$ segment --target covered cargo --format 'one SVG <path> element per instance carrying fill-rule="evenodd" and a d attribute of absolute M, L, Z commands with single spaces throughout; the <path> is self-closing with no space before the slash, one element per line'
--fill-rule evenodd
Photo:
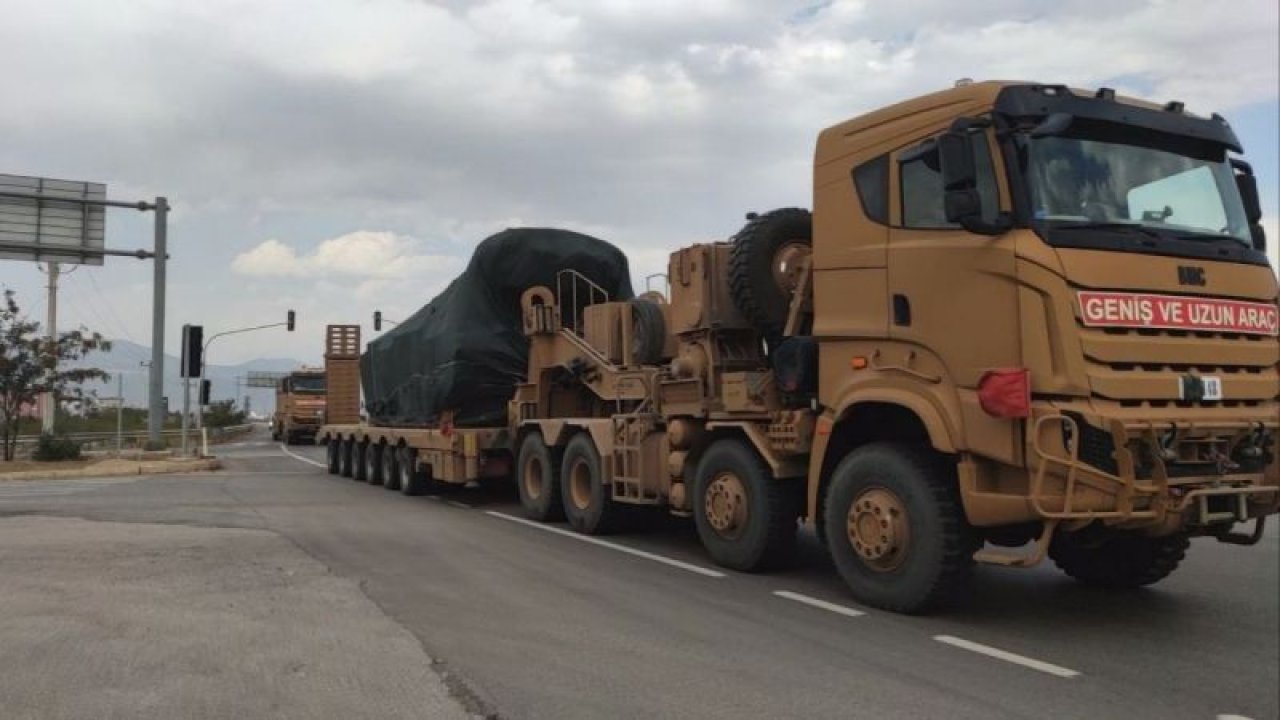
<path fill-rule="evenodd" d="M 480 242 L 465 270 L 443 292 L 409 318 L 370 343 L 359 361 L 367 415 L 373 424 L 393 426 L 426 426 L 438 423 L 443 413 L 452 411 L 452 423 L 462 427 L 505 423 L 507 402 L 527 371 L 528 343 L 523 334 L 519 297 L 528 288 L 539 284 L 554 288 L 560 270 L 574 270 L 605 290 L 613 300 L 633 297 L 626 257 L 620 250 L 603 240 L 567 230 L 543 228 L 516 228 L 500 232 Z"/>

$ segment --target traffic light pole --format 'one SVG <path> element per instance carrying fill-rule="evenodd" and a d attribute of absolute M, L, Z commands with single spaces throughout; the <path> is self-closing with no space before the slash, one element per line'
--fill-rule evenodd
<path fill-rule="evenodd" d="M 294 326 L 293 310 L 289 310 L 289 319 L 285 322 L 268 324 L 225 331 L 213 334 L 206 339 L 201 352 L 198 391 L 202 393 L 205 380 L 205 373 L 208 363 L 208 350 L 214 339 L 224 336 L 244 333 L 283 326 L 292 331 Z M 196 427 L 197 431 L 203 431 L 203 402 L 197 402 Z M 188 389 L 184 394 L 190 394 Z"/>

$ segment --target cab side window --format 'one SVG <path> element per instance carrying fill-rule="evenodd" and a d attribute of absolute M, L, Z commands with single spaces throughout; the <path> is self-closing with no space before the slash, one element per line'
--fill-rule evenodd
<path fill-rule="evenodd" d="M 959 228 L 959 224 L 947 222 L 944 210 L 944 193 L 938 153 L 936 147 L 923 154 L 919 154 L 900 164 L 902 225 L 907 228 L 930 229 L 946 229 Z M 983 219 L 994 221 L 998 213 L 998 193 L 990 150 L 985 134 L 977 134 L 973 136 L 975 153 L 975 166 L 977 173 L 977 188 L 981 199 Z"/>
<path fill-rule="evenodd" d="M 889 225 L 889 203 L 889 157 L 886 153 L 856 167 L 853 172 L 853 176 L 858 196 L 864 213 L 868 219 L 883 225 Z"/>

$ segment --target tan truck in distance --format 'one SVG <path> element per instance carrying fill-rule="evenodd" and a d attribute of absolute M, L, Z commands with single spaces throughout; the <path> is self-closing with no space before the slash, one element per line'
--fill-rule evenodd
<path fill-rule="evenodd" d="M 272 419 L 272 438 L 291 445 L 305 440 L 313 440 L 318 430 L 325 422 L 326 395 L 326 378 L 323 368 L 303 368 L 287 375 L 278 381 L 276 389 L 276 404 Z"/>
<path fill-rule="evenodd" d="M 801 522 L 814 528 L 856 600 L 897 612 L 923 612 L 961 594 L 975 562 L 1027 568 L 1047 556 L 1077 581 L 1118 589 L 1155 583 L 1177 568 L 1194 536 L 1243 545 L 1258 543 L 1266 517 L 1280 510 L 1280 313 L 1276 274 L 1266 259 L 1256 183 L 1226 120 L 1190 114 L 1176 101 L 1160 105 L 1055 84 L 969 83 L 878 110 L 821 131 L 815 152 L 812 211 L 788 208 L 752 216 L 730 242 L 692 245 L 670 255 L 668 293 L 615 302 L 585 277 L 570 273 L 555 288 L 531 287 L 521 301 L 529 344 L 528 376 L 511 397 L 508 425 L 482 429 L 373 427 L 353 419 L 321 428 L 316 440 L 328 446 L 329 470 L 415 495 L 434 485 L 511 477 L 527 516 L 593 534 L 625 530 L 656 509 L 691 518 L 710 558 L 723 566 L 753 572 L 787 563 Z"/>

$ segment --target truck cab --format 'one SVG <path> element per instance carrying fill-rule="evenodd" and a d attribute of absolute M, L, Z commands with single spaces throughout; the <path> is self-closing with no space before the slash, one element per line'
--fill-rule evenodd
<path fill-rule="evenodd" d="M 290 444 L 298 443 L 305 439 L 314 439 L 317 432 L 326 421 L 326 372 L 322 369 L 305 368 L 290 373 L 277 382 L 276 406 L 272 421 L 273 439 Z"/>
<path fill-rule="evenodd" d="M 1162 106 L 1058 85 L 978 82 L 889 107 L 827 129 L 818 140 L 814 172 L 812 333 L 819 345 L 821 420 L 807 501 L 811 518 L 835 517 L 827 508 L 838 465 L 851 450 L 872 441 L 918 442 L 952 462 L 966 521 L 982 540 L 1011 546 L 1040 539 L 1032 558 L 987 551 L 988 560 L 1023 565 L 1048 551 L 1068 573 L 1117 585 L 1149 578 L 1118 578 L 1103 559 L 1108 553 L 1181 558 L 1188 536 L 1207 535 L 1230 542 L 1257 542 L 1264 517 L 1277 511 L 1280 485 L 1277 278 L 1266 257 L 1256 186 L 1235 134 L 1223 118 L 1193 116 L 1177 101 Z M 872 562 L 855 547 L 847 565 Z M 1251 519 L 1253 531 L 1240 535 L 1232 527 Z M 847 514 L 853 525 L 859 495 Z"/>

